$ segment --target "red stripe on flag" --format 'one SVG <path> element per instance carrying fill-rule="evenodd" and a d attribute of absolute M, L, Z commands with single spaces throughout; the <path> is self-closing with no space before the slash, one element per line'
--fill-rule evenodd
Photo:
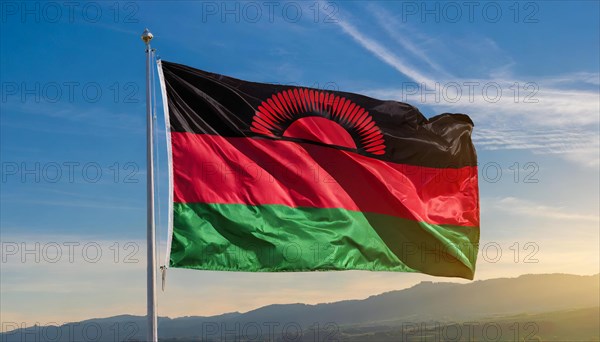
<path fill-rule="evenodd" d="M 430 223 L 466 226 L 479 226 L 477 167 L 447 168 L 432 168 L 392 163 L 346 151 L 313 144 L 256 138 L 224 137 L 213 135 L 171 132 L 172 142 L 174 177 L 174 202 L 188 203 L 192 202 L 257 205 L 276 204 L 294 207 L 341 208 L 351 210 L 383 214 Z"/>

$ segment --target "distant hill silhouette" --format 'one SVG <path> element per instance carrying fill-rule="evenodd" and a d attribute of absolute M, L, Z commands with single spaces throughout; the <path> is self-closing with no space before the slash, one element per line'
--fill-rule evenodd
<path fill-rule="evenodd" d="M 410 288 L 385 293 L 360 300 L 351 300 L 313 305 L 301 304 L 285 304 L 269 305 L 244 313 L 231 313 L 207 317 L 160 318 L 158 327 L 160 340 L 171 341 L 209 340 L 294 340 L 298 341 L 347 340 L 359 341 L 363 340 L 386 341 L 411 340 L 417 341 L 468 340 L 467 332 L 478 340 L 495 340 L 495 331 L 500 331 L 501 340 L 566 340 L 598 340 L 600 288 L 600 275 L 584 276 L 561 274 L 541 274 L 477 281 L 466 284 L 439 282 L 423 282 Z M 44 341 L 84 341 L 145 340 L 145 317 L 122 315 L 67 324 L 60 327 L 32 327 L 25 331 L 18 329 L 0 335 L 0 341 L 12 342 L 29 340 Z"/>

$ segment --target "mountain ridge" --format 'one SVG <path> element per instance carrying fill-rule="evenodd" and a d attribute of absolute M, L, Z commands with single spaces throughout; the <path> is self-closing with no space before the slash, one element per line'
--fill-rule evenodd
<path fill-rule="evenodd" d="M 370 327 L 385 326 L 392 322 L 444 322 L 491 319 L 513 315 L 541 314 L 547 312 L 586 308 L 600 304 L 600 274 L 590 275 L 575 275 L 559 273 L 546 274 L 527 274 L 512 278 L 496 278 L 463 283 L 425 281 L 404 289 L 385 292 L 365 298 L 314 304 L 295 303 L 291 304 L 271 304 L 244 312 L 232 312 L 211 316 L 160 317 L 158 325 L 160 338 L 209 339 L 222 334 L 248 333 L 244 329 L 260 329 L 263 334 L 269 329 L 269 333 L 275 334 L 290 326 L 300 329 L 303 334 L 313 327 L 319 330 L 325 329 L 330 333 L 333 326 L 342 334 L 341 328 L 353 326 Z M 127 340 L 143 340 L 146 321 L 144 316 L 126 315 L 113 316 L 68 323 L 56 328 L 70 333 L 76 325 L 93 325 L 101 327 L 102 332 L 120 336 Z M 3 342 L 20 341 L 19 329 L 0 334 Z M 70 336 L 73 340 L 84 336 Z"/>

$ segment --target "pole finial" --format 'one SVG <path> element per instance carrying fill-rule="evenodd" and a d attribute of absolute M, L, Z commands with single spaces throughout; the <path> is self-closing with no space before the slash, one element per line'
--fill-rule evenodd
<path fill-rule="evenodd" d="M 153 37 L 153 34 L 146 28 L 141 36 L 141 38 L 144 42 L 147 46 L 152 39 Z"/>

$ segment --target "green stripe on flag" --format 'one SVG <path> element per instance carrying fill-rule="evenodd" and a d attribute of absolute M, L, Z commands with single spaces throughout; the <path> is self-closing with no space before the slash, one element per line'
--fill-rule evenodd
<path fill-rule="evenodd" d="M 451 275 L 472 279 L 474 270 L 479 232 L 479 227 L 441 226 L 384 215 L 342 209 L 320 208 L 294 208 L 282 205 L 262 205 L 187 203 L 174 203 L 173 237 L 170 260 L 171 267 L 211 270 L 243 271 L 258 272 L 348 270 L 394 271 L 403 272 L 422 272 L 434 275 Z"/>

